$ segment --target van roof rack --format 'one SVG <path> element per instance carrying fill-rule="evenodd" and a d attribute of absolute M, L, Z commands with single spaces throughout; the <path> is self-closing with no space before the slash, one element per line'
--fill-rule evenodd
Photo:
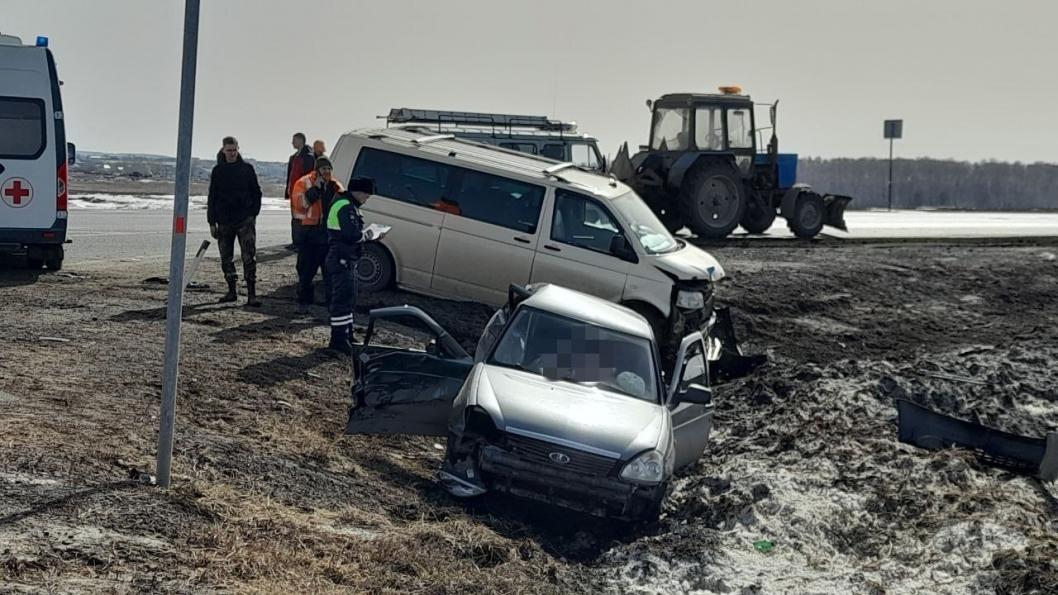
<path fill-rule="evenodd" d="M 450 134 L 440 134 L 436 135 L 421 137 L 412 140 L 413 143 L 417 145 L 423 145 L 441 141 L 446 140 L 451 140 L 455 138 L 455 136 Z"/>
<path fill-rule="evenodd" d="M 550 176 L 556 176 L 557 173 L 571 168 L 576 168 L 577 166 L 572 163 L 568 162 L 563 162 L 550 166 L 542 170 L 543 173 Z"/>
<path fill-rule="evenodd" d="M 454 111 L 431 110 L 404 108 L 392 108 L 386 118 L 387 124 L 410 124 L 415 123 L 436 125 L 439 131 L 442 126 L 465 126 L 503 128 L 509 130 L 513 128 L 524 128 L 543 131 L 565 133 L 574 133 L 578 130 L 576 123 L 553 120 L 543 116 L 535 116 Z"/>

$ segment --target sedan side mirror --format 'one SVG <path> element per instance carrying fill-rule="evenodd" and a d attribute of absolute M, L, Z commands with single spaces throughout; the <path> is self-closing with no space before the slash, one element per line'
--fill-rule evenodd
<path fill-rule="evenodd" d="M 610 254 L 629 262 L 638 262 L 638 259 L 631 245 L 625 236 L 619 234 L 612 237 L 609 248 Z"/>
<path fill-rule="evenodd" d="M 683 391 L 677 393 L 676 398 L 677 403 L 688 403 L 705 405 L 712 403 L 712 393 L 711 388 L 703 386 L 699 384 L 691 384 Z"/>

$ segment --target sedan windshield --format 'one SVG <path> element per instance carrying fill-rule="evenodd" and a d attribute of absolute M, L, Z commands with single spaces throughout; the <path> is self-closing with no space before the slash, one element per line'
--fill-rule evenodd
<path fill-rule="evenodd" d="M 640 243 L 648 254 L 660 254 L 674 251 L 679 248 L 679 244 L 641 198 L 633 192 L 629 192 L 612 200 L 610 204 L 628 224 L 629 230 L 634 239 Z"/>
<path fill-rule="evenodd" d="M 500 340 L 488 363 L 517 369 L 541 375 L 549 379 L 575 383 L 658 403 L 658 392 L 651 345 L 648 340 L 523 306 Z"/>

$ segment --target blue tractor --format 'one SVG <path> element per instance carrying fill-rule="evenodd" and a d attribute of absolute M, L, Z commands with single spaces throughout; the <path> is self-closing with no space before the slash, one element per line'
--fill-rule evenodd
<path fill-rule="evenodd" d="M 701 238 L 716 239 L 725 237 L 740 225 L 749 233 L 762 233 L 770 227 L 778 214 L 785 218 L 791 231 L 799 238 L 814 238 L 826 224 L 845 231 L 844 212 L 851 197 L 818 193 L 806 185 L 796 183 L 797 154 L 779 154 L 775 125 L 777 102 L 769 106 L 770 128 L 757 128 L 753 101 L 738 87 L 721 87 L 719 94 L 668 94 L 647 103 L 652 112 L 650 143 L 629 159 L 626 144 L 614 160 L 610 172 L 636 190 L 671 231 L 687 227 Z M 770 141 L 764 151 L 758 151 L 758 135 L 771 130 Z"/>

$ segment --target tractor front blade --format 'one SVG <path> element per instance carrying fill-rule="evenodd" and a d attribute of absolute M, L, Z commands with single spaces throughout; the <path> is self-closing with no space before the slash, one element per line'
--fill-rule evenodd
<path fill-rule="evenodd" d="M 846 232 L 847 228 L 844 218 L 845 209 L 852 198 L 848 196 L 840 195 L 826 195 L 823 197 L 824 203 L 824 225 L 831 226 Z"/>
<path fill-rule="evenodd" d="M 613 176 L 623 183 L 629 183 L 633 180 L 635 173 L 635 168 L 630 158 L 627 142 L 622 145 L 611 163 L 607 173 Z"/>
<path fill-rule="evenodd" d="M 716 319 L 709 333 L 709 371 L 711 384 L 716 384 L 749 375 L 757 368 L 767 362 L 767 356 L 762 354 L 748 355 L 743 354 L 739 346 L 729 308 L 715 308 Z"/>

